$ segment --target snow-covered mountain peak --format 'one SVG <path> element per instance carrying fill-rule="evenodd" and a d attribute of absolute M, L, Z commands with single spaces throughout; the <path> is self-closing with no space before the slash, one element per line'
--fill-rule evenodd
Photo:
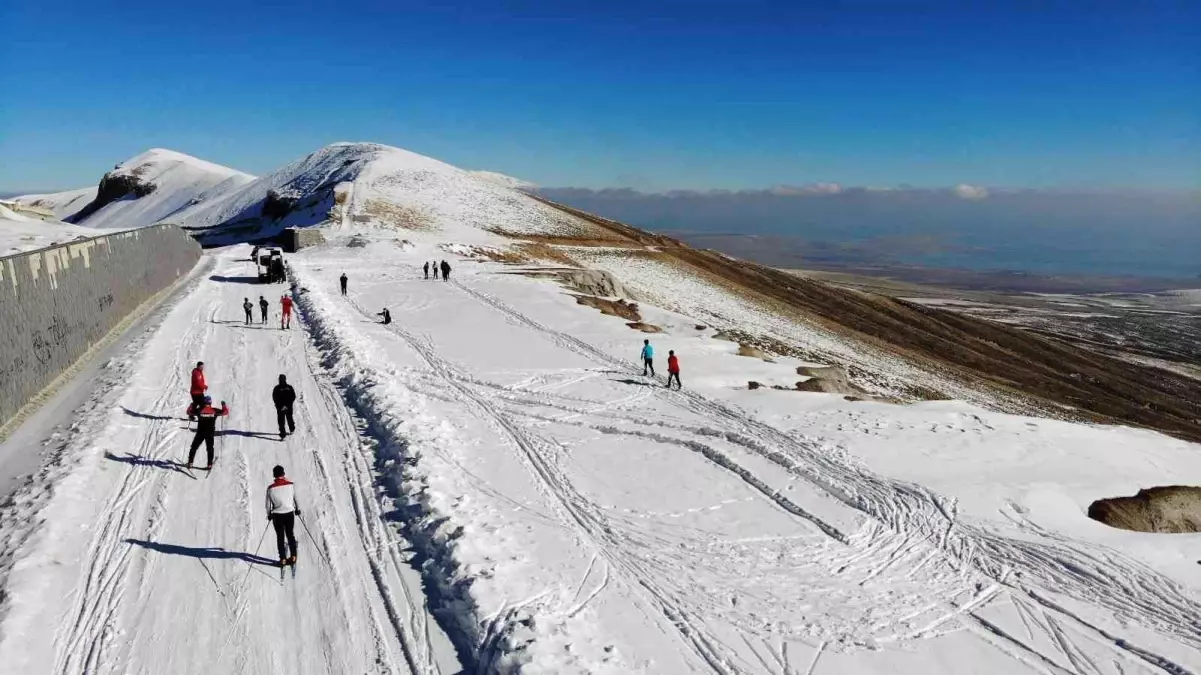
<path fill-rule="evenodd" d="M 206 243 L 230 243 L 274 236 L 287 227 L 325 226 L 339 228 L 363 227 L 402 230 L 445 230 L 458 228 L 511 233 L 565 233 L 586 230 L 585 223 L 496 181 L 417 153 L 377 143 L 341 143 L 329 144 L 253 182 L 189 208 L 170 218 L 172 222 L 195 229 Z"/>
<path fill-rule="evenodd" d="M 58 218 L 87 227 L 129 229 L 147 226 L 165 219 L 180 209 L 250 182 L 254 176 L 169 149 L 153 148 L 118 164 L 101 178 L 98 187 L 57 193 L 17 197 L 19 202 L 51 209 Z"/>

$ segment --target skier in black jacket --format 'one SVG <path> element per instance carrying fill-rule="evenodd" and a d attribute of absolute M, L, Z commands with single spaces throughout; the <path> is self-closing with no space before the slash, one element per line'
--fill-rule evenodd
<path fill-rule="evenodd" d="M 252 323 L 253 313 L 252 315 L 253 305 L 248 298 L 244 298 L 243 308 L 245 313 L 245 324 L 248 325 Z"/>
<path fill-rule="evenodd" d="M 277 418 L 281 442 L 286 437 L 287 433 L 295 433 L 295 426 L 293 415 L 293 406 L 296 399 L 296 394 L 292 386 L 287 383 L 285 375 L 281 374 L 279 378 L 279 383 L 273 388 L 272 398 L 277 411 Z M 285 422 L 288 428 L 285 429 Z"/>
<path fill-rule="evenodd" d="M 259 304 L 261 311 L 262 321 L 263 325 L 267 323 L 269 304 L 262 295 L 260 296 Z"/>
<path fill-rule="evenodd" d="M 443 281 L 448 281 L 451 271 L 451 267 L 444 259 L 440 264 L 442 275 Z"/>
<path fill-rule="evenodd" d="M 376 314 L 379 316 L 381 316 L 383 324 L 390 324 L 392 320 L 389 310 L 385 307 L 382 312 Z"/>
<path fill-rule="evenodd" d="M 196 452 L 203 441 L 206 445 L 207 463 L 206 470 L 211 470 L 214 460 L 214 440 L 217 417 L 229 416 L 229 409 L 223 400 L 220 409 L 212 407 L 212 396 L 204 395 L 203 400 L 203 406 L 198 410 L 193 411 L 197 417 L 197 429 L 189 450 L 187 468 L 192 470 Z"/>

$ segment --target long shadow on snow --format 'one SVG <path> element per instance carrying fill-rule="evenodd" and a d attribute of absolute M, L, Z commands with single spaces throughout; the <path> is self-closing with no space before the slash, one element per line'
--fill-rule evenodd
<path fill-rule="evenodd" d="M 278 439 L 278 432 L 257 432 L 229 429 L 222 431 L 218 431 L 216 435 L 219 436 L 227 435 L 253 438 L 272 439 Z"/>
<path fill-rule="evenodd" d="M 625 378 L 623 379 L 611 379 L 610 381 L 618 382 L 623 384 L 641 386 L 653 386 L 654 383 L 650 382 L 637 380 L 630 378 Z"/>
<path fill-rule="evenodd" d="M 110 460 L 137 466 L 149 466 L 169 470 L 180 473 L 191 478 L 195 478 L 186 471 L 181 463 L 168 459 L 158 459 L 128 454 L 121 456 L 117 456 L 110 452 L 105 452 L 105 458 Z"/>
<path fill-rule="evenodd" d="M 121 408 L 125 414 L 136 418 L 163 421 L 177 420 L 182 421 L 186 421 L 185 417 L 154 415 L 140 412 L 129 409 L 122 406 Z"/>
<path fill-rule="evenodd" d="M 125 542 L 161 553 L 184 556 L 202 559 L 232 559 L 254 564 L 269 566 L 277 566 L 278 562 L 255 554 L 228 550 L 217 547 L 202 548 L 198 547 L 190 547 L 130 538 Z"/>
<path fill-rule="evenodd" d="M 225 283 L 259 284 L 259 280 L 257 276 L 234 276 L 212 275 L 208 278 L 213 281 Z"/>

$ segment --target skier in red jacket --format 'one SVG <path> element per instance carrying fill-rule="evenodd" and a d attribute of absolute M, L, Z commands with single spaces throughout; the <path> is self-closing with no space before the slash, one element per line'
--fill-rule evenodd
<path fill-rule="evenodd" d="M 281 297 L 282 314 L 281 319 L 281 329 L 286 328 L 290 328 L 290 321 L 293 304 L 292 297 L 285 295 Z"/>
<path fill-rule="evenodd" d="M 670 389 L 673 377 L 678 389 L 683 387 L 680 382 L 680 370 L 678 358 L 675 356 L 674 351 L 669 350 L 668 362 L 668 369 L 669 377 L 667 383 L 667 387 Z"/>
<path fill-rule="evenodd" d="M 189 422 L 195 418 L 195 414 L 203 405 L 203 398 L 207 388 L 204 373 L 204 364 L 202 361 L 197 363 L 191 374 L 191 381 L 190 394 L 192 402 L 188 409 L 188 416 Z"/>

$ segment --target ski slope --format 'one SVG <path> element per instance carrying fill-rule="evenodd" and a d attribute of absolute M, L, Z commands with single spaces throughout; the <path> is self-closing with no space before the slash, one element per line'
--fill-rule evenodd
<path fill-rule="evenodd" d="M 0 514 L 0 566 L 5 600 L 0 618 L 0 673 L 690 673 L 791 675 L 971 673 L 1201 674 L 1201 537 L 1120 532 L 1086 518 L 1088 503 L 1154 486 L 1198 481 L 1198 445 L 1135 429 L 1084 425 L 1003 414 L 955 400 L 904 406 L 792 390 L 800 360 L 748 358 L 714 329 L 745 327 L 886 375 L 879 385 L 937 377 L 836 334 L 784 319 L 698 276 L 605 246 L 568 251 L 639 294 L 642 320 L 664 331 L 647 335 L 580 303 L 557 283 L 463 256 L 513 243 L 508 234 L 594 236 L 587 224 L 484 177 L 388 146 L 335 143 L 255 181 L 225 186 L 172 213 L 173 220 L 227 237 L 321 224 L 327 243 L 288 256 L 299 315 L 291 331 L 278 328 L 280 287 L 256 284 L 247 244 L 209 251 L 187 284 L 129 347 L 106 364 L 88 402 L 48 440 L 52 459 Z M 212 395 L 232 407 L 212 474 L 184 471 L 188 372 L 203 359 Z M 296 484 L 304 521 L 296 577 L 275 567 L 262 497 L 277 462 Z M 298 435 L 279 442 L 269 392 L 282 372 L 298 391 Z M 244 326 L 241 299 L 272 301 L 269 323 Z M 668 349 L 681 355 L 683 390 L 663 387 Z M 636 361 L 644 337 L 655 345 L 658 377 L 646 377 Z M 450 281 L 423 279 L 421 264 L 445 258 L 455 267 Z M 294 208 L 278 220 L 260 217 L 267 200 L 295 199 Z M 337 291 L 343 272 L 351 279 L 347 297 Z M 395 323 L 378 323 L 385 306 Z"/>
<path fill-rule="evenodd" d="M 171 309 L 156 331 L 130 350 L 122 369 L 123 391 L 113 404 L 86 412 L 74 425 L 75 462 L 40 516 L 43 524 L 9 574 L 10 604 L 0 643 L 4 672 L 288 673 L 455 673 L 453 650 L 436 637 L 406 563 L 372 493 L 371 460 L 350 417 L 306 344 L 304 329 L 279 330 L 279 287 L 246 286 L 240 282 L 253 263 L 221 257 Z M 204 359 L 211 394 L 233 409 L 218 440 L 218 460 L 211 475 L 182 468 L 190 438 L 184 413 L 190 367 Z M 284 465 L 297 486 L 303 519 L 314 539 L 298 524 L 301 557 L 294 578 L 271 565 L 276 558 L 273 532 L 258 546 L 265 527 L 264 493 L 276 463 Z M 279 442 L 269 394 L 280 372 L 288 375 L 299 396 L 296 436 Z M 270 324 L 243 326 L 240 303 L 251 291 L 266 292 L 274 302 Z"/>

